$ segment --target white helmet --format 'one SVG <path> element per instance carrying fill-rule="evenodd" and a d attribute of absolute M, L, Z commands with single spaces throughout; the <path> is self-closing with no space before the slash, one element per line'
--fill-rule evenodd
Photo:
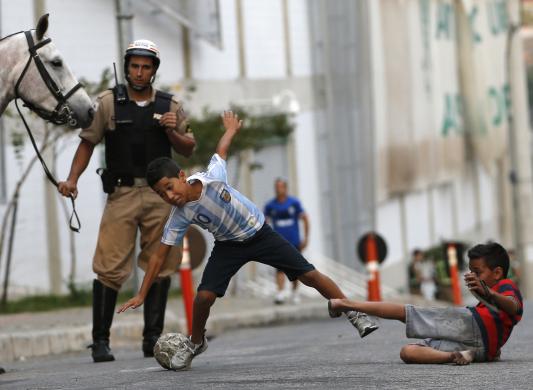
<path fill-rule="evenodd" d="M 157 47 L 152 41 L 144 39 L 140 39 L 130 43 L 128 47 L 125 52 L 125 59 L 124 63 L 126 68 L 130 57 L 133 56 L 143 56 L 152 58 L 156 69 L 159 67 L 160 61 L 159 49 Z"/>

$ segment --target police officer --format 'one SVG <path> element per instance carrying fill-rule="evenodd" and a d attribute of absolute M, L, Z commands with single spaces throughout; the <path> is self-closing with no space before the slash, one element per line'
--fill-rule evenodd
<path fill-rule="evenodd" d="M 140 253 L 137 259 L 138 265 L 144 270 L 150 256 L 160 240 L 163 228 L 170 211 L 169 206 L 146 184 L 145 173 L 148 162 L 158 157 L 171 156 L 171 149 L 184 156 L 190 156 L 195 146 L 195 139 L 189 131 L 182 106 L 175 97 L 154 89 L 152 83 L 160 63 L 159 50 L 153 42 L 146 40 L 136 40 L 125 50 L 124 69 L 127 86 L 121 85 L 100 94 L 96 99 L 94 120 L 91 125 L 80 133 L 81 141 L 75 154 L 67 180 L 59 183 L 59 192 L 65 196 L 78 196 L 77 181 L 88 165 L 96 144 L 105 139 L 105 169 L 100 169 L 104 190 L 108 195 L 100 226 L 97 245 L 93 260 L 93 269 L 97 276 L 93 283 L 93 304 L 92 355 L 94 362 L 114 361 L 109 345 L 109 337 L 118 291 L 130 275 L 133 267 L 132 258 L 138 229 L 140 233 Z M 157 280 L 148 293 L 144 310 L 144 325 L 142 349 L 146 357 L 153 356 L 153 348 L 163 329 L 166 304 L 171 274 L 175 272 L 181 254 L 179 250 L 171 252 Z"/>

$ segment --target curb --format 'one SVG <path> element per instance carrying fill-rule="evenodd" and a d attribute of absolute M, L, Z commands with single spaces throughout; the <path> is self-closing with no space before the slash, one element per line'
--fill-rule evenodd
<path fill-rule="evenodd" d="M 91 325 L 84 325 L 43 330 L 14 332 L 10 334 L 0 335 L 0 361 L 4 363 L 9 362 L 26 360 L 27 358 L 54 355 L 71 352 L 78 352 L 86 349 L 87 345 L 91 344 Z M 247 310 L 240 313 L 225 313 L 213 314 L 208 320 L 208 334 L 212 337 L 232 329 L 288 323 L 310 319 L 329 319 L 325 304 L 321 302 L 308 302 L 298 305 L 267 307 L 261 309 Z M 113 324 L 111 331 L 111 341 L 113 347 L 122 346 L 141 346 L 142 334 L 144 324 L 143 318 L 117 321 Z M 175 331 L 186 333 L 186 323 L 184 319 L 171 318 L 167 315 L 164 332 Z"/>

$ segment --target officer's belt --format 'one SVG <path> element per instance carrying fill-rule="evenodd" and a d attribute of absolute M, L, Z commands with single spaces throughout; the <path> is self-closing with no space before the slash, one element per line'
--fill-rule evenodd
<path fill-rule="evenodd" d="M 117 176 L 115 185 L 117 186 L 121 186 L 138 187 L 147 186 L 148 184 L 146 179 L 141 177 L 123 176 Z"/>

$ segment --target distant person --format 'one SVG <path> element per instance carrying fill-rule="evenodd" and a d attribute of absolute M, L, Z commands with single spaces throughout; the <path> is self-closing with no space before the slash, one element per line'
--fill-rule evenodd
<path fill-rule="evenodd" d="M 274 182 L 275 192 L 275 198 L 269 201 L 264 208 L 264 213 L 267 220 L 273 229 L 293 245 L 297 250 L 302 251 L 307 247 L 308 241 L 310 226 L 308 217 L 301 205 L 300 201 L 295 197 L 288 195 L 288 185 L 286 179 L 278 178 Z M 274 303 L 281 304 L 285 302 L 285 292 L 284 290 L 286 277 L 282 270 L 276 269 L 276 276 L 277 292 Z M 298 280 L 292 281 L 292 292 L 291 301 L 294 303 L 300 303 L 300 298 L 298 292 Z M 304 232 L 303 240 L 301 237 L 299 223 L 300 219 L 303 222 Z"/>
<path fill-rule="evenodd" d="M 422 262 L 424 255 L 422 251 L 417 248 L 412 251 L 412 258 L 408 268 L 409 286 L 409 290 L 411 294 L 418 295 L 420 294 L 420 280 L 417 273 L 418 263 Z"/>
<path fill-rule="evenodd" d="M 431 301 L 434 300 L 437 289 L 435 279 L 435 267 L 432 260 L 429 259 L 425 256 L 423 251 L 417 249 L 413 251 L 413 267 L 414 273 L 420 293 L 421 293 L 425 300 Z"/>
<path fill-rule="evenodd" d="M 303 257 L 301 253 L 265 223 L 265 217 L 259 208 L 242 194 L 228 184 L 226 162 L 229 146 L 241 128 L 242 122 L 230 111 L 223 114 L 224 132 L 206 171 L 188 177 L 171 158 L 159 158 L 150 163 L 147 170 L 147 181 L 162 199 L 173 206 L 158 248 L 151 258 L 138 294 L 120 307 L 119 312 L 142 305 L 172 246 L 179 246 L 189 226 L 195 224 L 209 231 L 215 237 L 215 243 L 205 269 L 194 301 L 192 334 L 172 357 L 172 368 L 178 371 L 189 368 L 193 358 L 208 349 L 205 328 L 211 309 L 217 298 L 223 297 L 231 279 L 241 267 L 250 261 L 255 261 L 281 269 L 293 280 L 298 279 L 303 283 L 314 288 L 325 298 L 346 298 L 334 281 L 319 271 Z M 358 329 L 359 336 L 363 337 L 379 328 L 365 314 L 347 310 L 346 315 L 351 324 Z"/>
<path fill-rule="evenodd" d="M 464 276 L 467 287 L 481 297 L 480 302 L 474 307 L 427 308 L 386 302 L 375 302 L 353 301 L 346 299 L 331 299 L 328 304 L 330 315 L 337 315 L 348 310 L 354 310 L 378 317 L 397 320 L 406 323 L 406 335 L 410 338 L 424 339 L 420 343 L 405 345 L 399 355 L 404 362 L 423 364 L 454 363 L 460 365 L 468 364 L 472 362 L 482 362 L 498 360 L 500 356 L 500 350 L 508 339 L 514 327 L 521 319 L 523 311 L 522 295 L 514 282 L 508 278 L 509 258 L 506 250 L 497 243 L 475 245 L 468 253 L 470 272 Z M 485 300 L 488 305 L 482 304 L 481 299 Z"/>
<path fill-rule="evenodd" d="M 517 258 L 516 257 L 516 253 L 513 249 L 509 249 L 508 252 L 510 260 L 509 279 L 513 280 L 517 285 L 518 286 L 520 286 L 521 270 L 520 264 Z"/>

